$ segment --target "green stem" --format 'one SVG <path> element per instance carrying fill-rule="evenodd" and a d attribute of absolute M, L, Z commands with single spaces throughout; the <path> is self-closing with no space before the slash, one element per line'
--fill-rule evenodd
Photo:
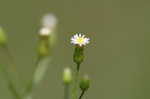
<path fill-rule="evenodd" d="M 8 87 L 12 94 L 13 94 L 14 98 L 15 99 L 22 99 L 16 89 L 14 85 L 13 84 L 12 80 L 10 79 L 7 71 L 3 68 L 2 70 L 4 71 L 2 71 L 5 77 L 5 79 L 6 79 L 8 83 Z"/>
<path fill-rule="evenodd" d="M 10 63 L 13 67 L 14 72 L 16 72 L 16 65 L 15 60 L 7 45 L 6 44 L 3 48 L 8 57 Z"/>
<path fill-rule="evenodd" d="M 77 63 L 77 72 L 79 72 L 80 68 L 80 63 Z"/>
<path fill-rule="evenodd" d="M 37 75 L 37 69 L 38 71 L 40 66 L 41 68 L 40 63 L 43 61 L 49 59 L 49 57 L 37 57 L 35 64 L 36 67 L 35 68 L 33 72 L 32 73 L 33 76 L 26 88 L 24 92 L 24 98 L 27 99 L 32 99 L 32 94 L 35 87 L 37 86 L 38 82 L 35 83 L 35 75 Z M 40 68 L 40 70 L 41 70 L 41 69 Z"/>
<path fill-rule="evenodd" d="M 86 91 L 82 91 L 78 99 L 82 99 L 83 95 L 84 97 L 85 92 Z"/>
<path fill-rule="evenodd" d="M 18 93 L 16 89 L 12 83 L 12 82 L 9 81 L 8 85 L 10 90 L 12 93 L 14 97 L 14 99 L 22 99 Z"/>
<path fill-rule="evenodd" d="M 73 95 L 73 99 L 78 99 L 78 89 L 79 77 L 79 70 L 80 64 L 77 64 L 77 69 L 75 71 L 74 80 L 74 84 Z"/>
<path fill-rule="evenodd" d="M 17 90 L 16 90 L 14 85 L 13 84 L 12 80 L 10 79 L 14 79 L 18 80 L 19 78 L 19 81 L 23 81 L 20 79 L 20 77 L 17 71 L 17 66 L 15 60 L 15 59 L 12 54 L 8 46 L 9 45 L 5 45 L 4 44 L 3 49 L 8 58 L 8 60 L 10 64 L 11 65 L 9 69 L 12 70 L 10 71 L 14 73 L 14 76 L 13 77 L 9 77 L 9 75 L 7 71 L 5 70 L 3 71 L 5 76 L 6 76 L 7 79 L 9 83 L 9 87 L 11 91 L 12 89 L 13 95 L 14 93 L 17 98 L 18 96 L 18 99 L 22 99 L 21 98 L 18 94 Z"/>
<path fill-rule="evenodd" d="M 64 99 L 70 99 L 70 85 L 66 84 L 65 83 L 64 94 Z"/>
<path fill-rule="evenodd" d="M 27 86 L 24 94 L 24 99 L 28 99 L 30 97 L 32 99 L 32 94 L 31 96 L 33 89 L 33 81 L 31 80 Z"/>
<path fill-rule="evenodd" d="M 32 99 L 32 93 L 34 87 L 33 80 L 33 76 L 26 88 L 24 94 L 24 99 L 26 99 L 31 98 Z M 38 57 L 35 63 L 36 68 L 37 68 L 38 65 L 40 61 L 40 58 Z M 32 74 L 34 75 L 34 74 L 36 70 L 36 69 L 35 69 Z"/>

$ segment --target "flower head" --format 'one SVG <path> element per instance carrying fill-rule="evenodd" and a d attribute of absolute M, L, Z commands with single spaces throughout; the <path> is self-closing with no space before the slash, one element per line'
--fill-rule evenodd
<path fill-rule="evenodd" d="M 77 45 L 79 45 L 81 47 L 82 46 L 86 46 L 84 45 L 89 44 L 90 38 L 84 37 L 86 36 L 80 33 L 77 33 L 79 34 L 75 34 L 72 38 L 71 36 L 71 43 Z"/>
<path fill-rule="evenodd" d="M 40 36 L 49 36 L 53 33 L 51 32 L 54 32 L 57 24 L 57 19 L 55 15 L 51 13 L 49 14 L 47 14 L 42 17 L 42 27 L 39 32 Z"/>
<path fill-rule="evenodd" d="M 51 13 L 44 15 L 42 19 L 42 23 L 43 27 L 46 27 L 50 29 L 54 29 L 56 27 L 57 23 L 57 19 L 55 15 Z"/>

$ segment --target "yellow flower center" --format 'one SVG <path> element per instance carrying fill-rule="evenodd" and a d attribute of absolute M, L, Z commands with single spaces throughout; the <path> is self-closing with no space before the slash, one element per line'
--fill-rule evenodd
<path fill-rule="evenodd" d="M 77 40 L 79 44 L 82 44 L 84 42 L 84 38 L 79 37 Z"/>

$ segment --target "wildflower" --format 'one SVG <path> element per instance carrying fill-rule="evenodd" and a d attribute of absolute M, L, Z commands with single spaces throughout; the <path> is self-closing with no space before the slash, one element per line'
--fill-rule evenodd
<path fill-rule="evenodd" d="M 85 45 L 89 44 L 90 39 L 86 37 L 84 37 L 86 36 L 80 33 L 79 34 L 75 34 L 71 39 L 71 43 L 77 45 L 79 45 L 81 48 L 81 46 L 85 46 Z"/>
<path fill-rule="evenodd" d="M 80 33 L 75 34 L 72 38 L 71 36 L 71 43 L 75 45 L 76 45 L 75 48 L 73 58 L 74 61 L 77 65 L 77 70 L 78 72 L 80 68 L 80 64 L 83 62 L 84 58 L 84 46 L 88 44 L 89 44 L 90 40 L 89 38 L 85 37 L 86 36 Z"/>

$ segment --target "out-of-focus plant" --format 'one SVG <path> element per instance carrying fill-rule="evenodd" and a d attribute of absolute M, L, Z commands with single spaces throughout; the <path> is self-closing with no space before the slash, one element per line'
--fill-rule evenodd
<path fill-rule="evenodd" d="M 37 60 L 35 64 L 36 66 L 35 71 L 33 73 L 33 77 L 26 88 L 25 91 L 24 95 L 25 99 L 32 99 L 32 92 L 35 86 L 36 87 L 39 83 L 42 79 L 43 79 L 44 75 L 45 74 L 47 69 L 50 64 L 49 64 L 52 60 L 52 52 L 53 46 L 55 43 L 55 38 L 57 22 L 57 17 L 56 19 L 55 15 L 51 14 L 45 14 L 47 15 L 43 16 L 42 21 L 42 26 L 39 32 L 38 36 L 39 38 L 37 48 Z"/>
<path fill-rule="evenodd" d="M 4 77 L 8 84 L 8 87 L 10 91 L 14 97 L 14 99 L 33 99 L 32 95 L 33 95 L 34 88 L 41 82 L 46 72 L 46 71 L 51 64 L 52 58 L 53 49 L 53 45 L 55 45 L 56 37 L 56 30 L 58 21 L 54 14 L 46 14 L 42 19 L 42 25 L 39 31 L 38 35 L 37 54 L 37 58 L 35 64 L 36 68 L 34 69 L 32 78 L 27 85 L 28 86 L 25 86 L 23 93 L 20 93 L 17 89 L 15 84 L 12 79 L 13 79 L 9 74 L 7 69 L 5 66 L 1 66 L 1 68 L 0 69 L 3 74 Z M 87 75 L 82 77 L 81 81 L 80 78 L 80 68 L 81 64 L 84 60 L 85 55 L 84 54 L 85 46 L 90 43 L 90 39 L 86 37 L 85 36 L 83 33 L 77 33 L 71 37 L 71 42 L 74 46 L 74 49 L 73 60 L 76 65 L 77 66 L 72 66 L 72 70 L 69 68 L 65 68 L 63 74 L 64 94 L 64 99 L 82 99 L 83 96 L 90 86 L 90 81 Z M 16 69 L 15 65 L 16 65 L 13 57 L 8 48 L 7 42 L 8 43 L 6 34 L 1 26 L 0 31 L 0 48 L 4 49 L 8 56 L 10 60 L 11 65 L 13 65 Z"/>

